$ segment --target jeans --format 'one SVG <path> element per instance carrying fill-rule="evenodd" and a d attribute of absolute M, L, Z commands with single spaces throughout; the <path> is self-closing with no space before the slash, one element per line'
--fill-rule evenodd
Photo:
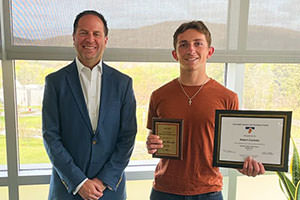
<path fill-rule="evenodd" d="M 179 195 L 166 193 L 162 192 L 152 189 L 150 197 L 150 200 L 223 200 L 222 192 L 221 191 L 217 192 L 212 192 L 203 194 L 195 195 Z"/>

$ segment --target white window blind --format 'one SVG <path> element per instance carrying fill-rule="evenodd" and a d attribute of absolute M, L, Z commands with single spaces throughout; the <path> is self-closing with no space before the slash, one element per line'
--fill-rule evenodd
<path fill-rule="evenodd" d="M 297 16 L 300 12 L 300 4 L 299 0 L 263 0 L 265 1 L 257 0 L 250 0 L 249 18 L 248 35 L 247 45 L 249 50 L 274 50 L 278 51 L 287 50 L 300 50 L 300 18 Z"/>
<path fill-rule="evenodd" d="M 105 0 L 81 1 L 77 0 L 43 0 L 39 1 L 33 0 L 12 0 L 13 45 L 36 46 L 72 46 L 72 26 L 76 15 L 80 12 L 86 9 L 93 9 L 102 13 L 107 20 L 109 28 L 109 40 L 108 47 L 115 48 L 160 48 L 167 49 L 172 48 L 172 37 L 175 30 L 182 22 L 193 20 L 201 20 L 205 21 L 213 33 L 214 37 L 213 41 L 215 46 L 220 49 L 224 49 L 226 41 L 227 1 L 219 0 L 204 1 L 184 0 L 179 0 L 175 1 L 171 0 L 132 0 L 130 1 L 116 0 L 109 1 Z"/>

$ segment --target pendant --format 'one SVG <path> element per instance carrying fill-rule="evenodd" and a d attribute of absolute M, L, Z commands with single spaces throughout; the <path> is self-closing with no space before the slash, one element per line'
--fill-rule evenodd
<path fill-rule="evenodd" d="M 191 100 L 190 98 L 188 104 L 189 102 L 189 106 L 191 106 L 192 102 L 192 98 Z"/>

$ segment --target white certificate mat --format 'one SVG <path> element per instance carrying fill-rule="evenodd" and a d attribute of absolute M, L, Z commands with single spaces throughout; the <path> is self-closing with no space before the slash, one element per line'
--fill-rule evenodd
<path fill-rule="evenodd" d="M 288 167 L 288 156 L 290 135 L 291 117 L 291 112 L 275 111 L 239 111 L 217 110 L 216 112 L 215 137 L 213 165 L 223 167 L 242 168 L 244 160 L 249 156 L 251 156 L 257 161 L 262 162 L 267 170 L 283 171 L 287 171 Z"/>

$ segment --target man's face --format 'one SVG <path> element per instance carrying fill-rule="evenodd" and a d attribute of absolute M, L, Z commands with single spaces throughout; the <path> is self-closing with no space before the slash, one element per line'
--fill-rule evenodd
<path fill-rule="evenodd" d="M 178 35 L 177 39 L 176 50 L 173 50 L 172 54 L 175 59 L 180 63 L 181 69 L 189 71 L 193 71 L 203 67 L 205 67 L 207 59 L 212 55 L 214 51 L 214 47 L 208 47 L 208 44 L 205 35 L 201 33 L 194 29 L 189 29 L 184 32 Z"/>
<path fill-rule="evenodd" d="M 91 68 L 95 66 L 102 58 L 108 39 L 105 35 L 103 22 L 97 16 L 93 15 L 86 15 L 81 17 L 78 23 L 77 31 L 73 35 L 73 42 L 76 49 L 79 60 L 86 66 Z"/>

